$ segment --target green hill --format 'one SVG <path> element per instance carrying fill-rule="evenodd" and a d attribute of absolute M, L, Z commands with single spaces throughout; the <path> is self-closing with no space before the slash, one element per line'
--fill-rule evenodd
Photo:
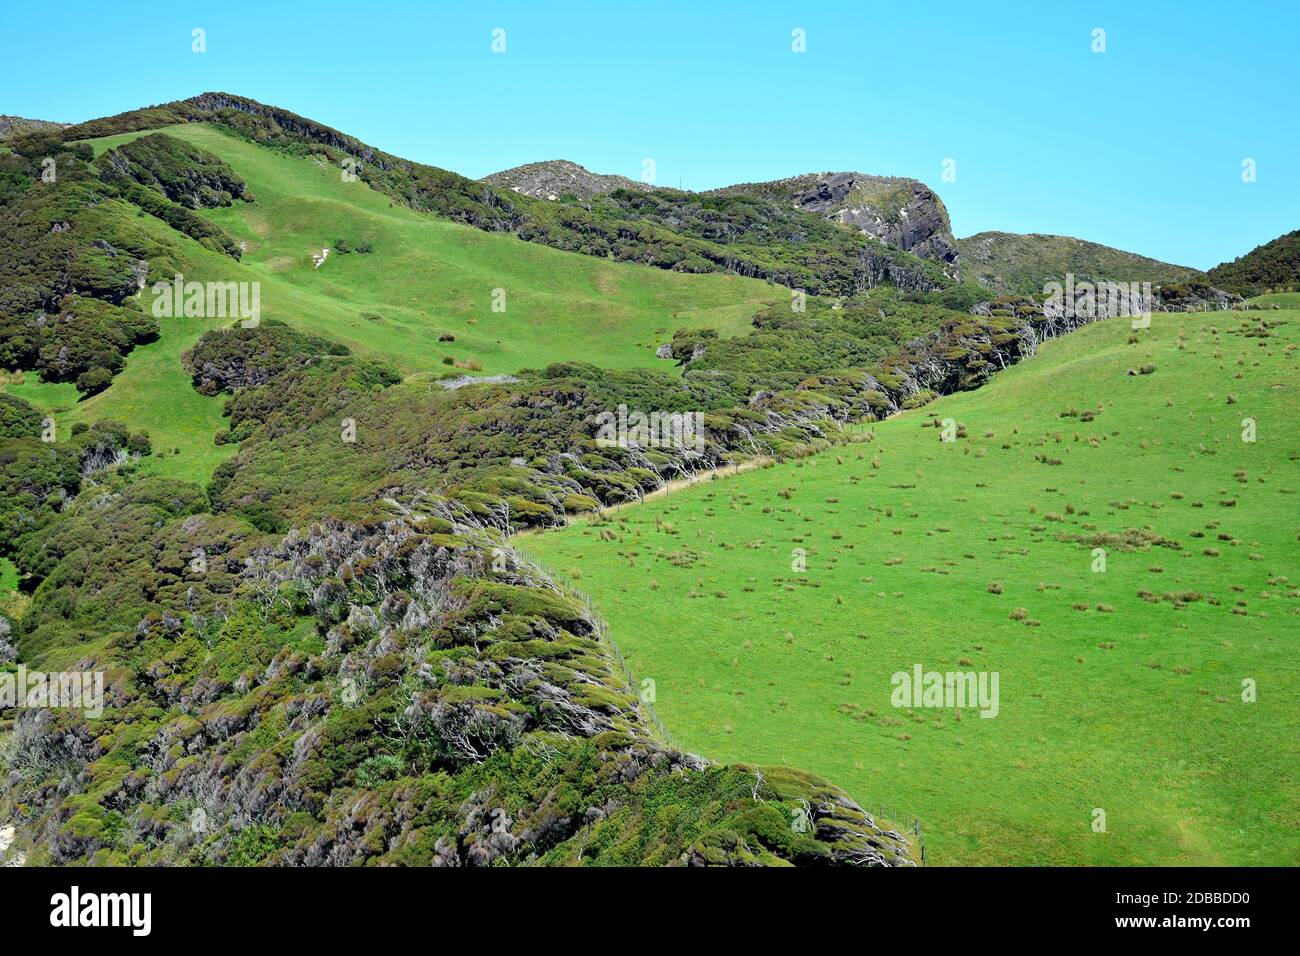
<path fill-rule="evenodd" d="M 1131 345 L 1128 320 L 1107 321 L 1073 332 L 983 386 L 877 424 L 840 449 L 692 486 L 569 528 L 520 538 L 521 547 L 591 596 L 634 672 L 656 682 L 659 714 L 684 745 L 717 759 L 747 758 L 804 766 L 833 777 L 857 796 L 921 818 L 932 863 L 1293 864 L 1300 862 L 1292 768 L 1297 765 L 1297 625 L 1296 420 L 1300 312 L 1245 316 L 1162 315 Z M 893 708 L 891 674 L 925 669 L 1000 673 L 1000 710 L 993 720 L 968 710 Z M 1256 421 L 1256 442 L 1242 442 L 1243 418 Z M 1258 683 L 1258 702 L 1242 703 L 1247 678 Z M 1094 808 L 1106 813 L 1106 833 L 1093 832 Z M 1096 547 L 1105 548 L 1105 572 L 1094 572 Z"/>
<path fill-rule="evenodd" d="M 689 194 L 673 190 L 618 190 L 583 201 L 571 194 L 553 202 L 394 156 L 314 120 L 243 97 L 211 91 L 188 99 L 86 122 L 64 132 L 68 139 L 100 138 L 187 123 L 210 123 L 260 145 L 294 155 L 320 158 L 327 165 L 347 168 L 357 177 L 399 204 L 491 232 L 508 233 L 527 241 L 606 259 L 635 262 L 677 272 L 725 272 L 766 279 L 815 294 L 848 295 L 887 281 L 935 289 L 950 283 L 939 266 L 813 213 L 756 195 L 722 196 Z"/>
<path fill-rule="evenodd" d="M 1182 282 L 1201 276 L 1199 270 L 1171 264 L 1099 244 L 1065 236 L 983 232 L 956 241 L 964 277 L 983 283 L 998 291 L 1025 294 L 1041 293 L 1046 282 L 1063 282 L 1067 273 L 1094 281 L 1171 283 Z"/>
<path fill-rule="evenodd" d="M 122 865 L 911 864 L 921 843 L 891 830 L 922 820 L 930 859 L 947 862 L 1272 862 L 1294 858 L 1294 799 L 1274 771 L 1294 763 L 1294 669 L 1287 670 L 1295 531 L 1279 521 L 1297 452 L 1290 439 L 1296 312 L 1159 317 L 1142 335 L 1112 322 L 1057 340 L 1086 320 L 1010 295 L 994 300 L 976 283 L 957 284 L 946 211 L 920 182 L 827 173 L 700 194 L 627 185 L 560 163 L 510 170 L 502 187 L 396 157 L 307 118 L 238 96 L 207 94 L 67 128 L 22 129 L 0 154 L 0 668 L 102 670 L 111 689 L 104 713 L 0 711 L 0 823 L 15 823 L 13 850 L 33 863 Z M 1001 674 L 999 717 L 888 709 L 889 674 L 918 662 Z M 509 546 L 511 536 L 657 495 L 692 473 L 771 458 L 786 462 L 524 541 L 597 595 L 614 640 L 589 604 Z M 258 321 L 155 313 L 157 291 L 174 278 L 258 293 Z M 609 441 L 597 427 L 617 407 L 691 419 L 691 445 Z M 1259 680 L 1259 703 L 1233 708 L 1242 675 Z M 1259 443 L 1233 441 L 1242 415 L 1259 420 Z M 1104 840 L 1086 825 L 1097 806 L 1111 814 Z M 1099 546 L 1111 551 L 1106 575 L 1085 572 Z M 556 176 L 578 184 L 581 195 L 549 189 Z"/>
<path fill-rule="evenodd" d="M 1300 230 L 1296 230 L 1255 248 L 1245 255 L 1214 267 L 1206 274 L 1215 285 L 1244 296 L 1256 296 L 1268 293 L 1286 293 L 1300 291 Z"/>
<path fill-rule="evenodd" d="M 27 132 L 46 130 L 57 130 L 65 127 L 71 124 L 26 118 L 9 115 L 0 115 L 0 143 Z"/>
<path fill-rule="evenodd" d="M 92 142 L 28 133 L 0 158 L 0 311 L 6 391 L 0 445 L 0 668 L 86 669 L 106 674 L 111 690 L 102 715 L 73 707 L 0 713 L 0 821 L 18 825 L 2 852 L 36 864 L 655 865 L 912 864 L 916 851 L 824 780 L 793 769 L 711 765 L 668 744 L 588 610 L 504 548 L 495 526 L 499 510 L 527 521 L 557 513 L 597 504 L 558 463 L 595 477 L 598 456 L 570 452 L 605 389 L 668 390 L 682 382 L 679 365 L 654 356 L 659 345 L 697 338 L 718 348 L 760 311 L 789 310 L 790 292 L 729 274 L 697 275 L 585 256 L 431 216 L 361 182 L 345 182 L 331 157 L 265 146 L 195 122 L 161 132 L 152 120 Z M 178 274 L 193 282 L 259 284 L 260 324 L 153 314 L 153 286 Z M 647 478 L 612 451 L 597 494 L 630 493 Z M 446 390 L 431 380 L 464 372 L 519 372 L 522 379 Z M 42 412 L 57 416 L 57 441 L 47 440 Z M 57 179 L 37 179 L 45 156 L 54 158 Z"/>
<path fill-rule="evenodd" d="M 582 256 L 441 220 L 396 204 L 362 182 L 344 182 L 337 167 L 267 149 L 200 123 L 166 128 L 165 134 L 220 156 L 243 178 L 256 201 L 201 212 L 246 247 L 238 263 L 148 217 L 136 220 L 157 242 L 170 244 L 188 280 L 260 282 L 262 316 L 332 337 L 359 355 L 385 358 L 406 374 L 510 373 L 560 360 L 588 360 L 609 368 L 674 367 L 655 357 L 656 348 L 680 328 L 710 327 L 726 335 L 744 331 L 755 311 L 790 295 L 765 283 L 736 276 L 684 274 Z M 179 359 L 205 329 L 225 324 L 221 319 L 161 319 L 158 343 L 135 349 L 109 389 L 79 402 L 71 384 L 43 383 L 31 372 L 9 390 L 54 412 L 62 427 L 107 417 L 132 421 L 150 431 L 165 454 L 146 466 L 163 474 L 202 480 L 230 452 L 210 442 L 220 425 L 220 404 L 194 393 Z M 370 242 L 372 254 L 333 254 L 320 269 L 313 269 L 312 254 L 343 239 L 354 246 Z M 141 131 L 90 141 L 97 156 L 147 134 Z M 148 281 L 168 281 L 172 275 L 155 268 Z M 134 300 L 147 309 L 152 299 L 147 289 Z"/>

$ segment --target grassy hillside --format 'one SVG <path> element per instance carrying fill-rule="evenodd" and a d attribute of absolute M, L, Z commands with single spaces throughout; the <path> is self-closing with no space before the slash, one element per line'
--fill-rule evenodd
<path fill-rule="evenodd" d="M 1183 282 L 1201 275 L 1198 270 L 1164 262 L 1099 244 L 1065 236 L 984 232 L 957 241 L 964 276 L 1001 291 L 1028 294 L 1042 292 L 1045 282 L 1063 280 L 1067 273 L 1096 280 L 1164 283 Z"/>
<path fill-rule="evenodd" d="M 240 263 L 214 252 L 150 219 L 139 219 L 141 226 L 180 244 L 189 263 L 186 279 L 261 282 L 261 315 L 337 339 L 358 355 L 382 358 L 406 374 L 461 374 L 446 357 L 487 374 L 506 373 L 563 360 L 587 360 L 611 368 L 657 367 L 671 372 L 672 364 L 654 357 L 655 348 L 680 328 L 715 327 L 725 336 L 746 330 L 755 311 L 790 294 L 760 281 L 725 275 L 688 275 L 572 254 L 440 220 L 397 205 L 362 183 L 343 183 L 339 169 L 260 148 L 208 126 L 193 124 L 170 127 L 166 133 L 222 156 L 247 182 L 256 202 L 202 213 L 248 246 Z M 219 319 L 164 319 L 158 342 L 136 348 L 108 390 L 81 402 L 70 383 L 45 384 L 32 374 L 7 389 L 54 413 L 62 427 L 112 416 L 149 431 L 160 454 L 144 467 L 171 476 L 203 481 L 234 448 L 213 446 L 211 436 L 221 426 L 220 401 L 196 394 L 179 355 Z M 340 240 L 373 244 L 373 254 L 332 254 L 319 270 L 312 269 L 311 254 Z M 96 154 L 142 136 L 142 131 L 92 141 Z M 505 289 L 505 312 L 492 312 L 493 289 Z"/>
<path fill-rule="evenodd" d="M 488 373 L 510 372 L 563 359 L 597 361 L 614 369 L 659 365 L 653 350 L 679 327 L 713 326 L 727 333 L 742 330 L 760 305 L 788 296 L 762 282 L 735 277 L 682 275 L 571 255 L 429 217 L 397 205 L 360 182 L 344 183 L 340 168 L 263 149 L 201 123 L 169 127 L 165 132 L 219 155 L 247 180 L 257 202 L 208 212 L 210 218 L 248 246 L 243 259 L 249 278 L 263 281 L 263 313 L 333 337 L 359 353 L 385 356 L 405 372 L 441 370 L 443 356 L 479 361 Z M 311 254 L 340 240 L 373 244 L 372 255 L 332 253 L 321 269 L 312 269 Z M 505 312 L 493 312 L 493 289 L 505 289 Z M 441 333 L 454 334 L 455 342 L 438 342 Z"/>
<path fill-rule="evenodd" d="M 105 418 L 128 422 L 134 427 L 147 431 L 153 437 L 154 453 L 140 465 L 146 473 L 203 482 L 234 450 L 234 446 L 215 446 L 212 437 L 225 423 L 221 415 L 222 400 L 202 396 L 190 385 L 190 377 L 181 364 L 180 356 L 212 322 L 206 320 L 177 318 L 162 321 L 159 341 L 135 350 L 108 390 L 80 401 L 72 383 L 43 383 L 34 375 L 24 375 L 22 383 L 6 385 L 4 389 L 54 414 L 60 436 L 66 436 L 71 425 L 78 422 L 89 424 Z"/>
<path fill-rule="evenodd" d="M 618 191 L 582 202 L 568 195 L 551 202 L 385 153 L 309 118 L 232 94 L 209 92 L 189 99 L 94 120 L 64 130 L 64 139 L 87 140 L 190 123 L 210 123 L 247 140 L 299 158 L 316 158 L 336 168 L 349 163 L 361 180 L 400 205 L 491 232 L 504 233 L 531 242 L 613 261 L 633 262 L 681 273 L 724 273 L 758 277 L 815 294 L 852 295 L 885 282 L 916 289 L 939 289 L 951 284 L 938 266 L 827 221 L 822 216 L 754 196 L 703 196 L 672 190 Z"/>
<path fill-rule="evenodd" d="M 636 674 L 656 681 L 658 713 L 682 743 L 711 757 L 796 764 L 831 776 L 856 796 L 921 817 L 931 863 L 1250 864 L 1300 862 L 1296 640 L 1297 492 L 1296 378 L 1300 312 L 1269 312 L 1266 335 L 1228 314 L 1162 316 L 1131 345 L 1128 320 L 1101 322 L 1056 341 L 987 385 L 878 424 L 871 441 L 682 490 L 594 521 L 522 538 L 525 549 L 591 595 Z M 995 671 L 1000 675 L 1000 714 L 892 707 L 891 675 L 920 663 L 928 670 Z M 962 424 L 961 438 L 942 443 L 935 419 Z M 1257 442 L 1243 443 L 1241 419 L 1257 419 Z M 1246 678 L 1257 682 L 1258 702 L 1241 701 Z M 1105 572 L 1093 572 L 1096 546 L 1107 549 Z M 1094 809 L 1106 811 L 1106 833 L 1093 832 Z M 806 550 L 806 572 L 791 570 L 796 548 Z"/>
<path fill-rule="evenodd" d="M 1300 309 L 1300 292 L 1281 292 L 1277 293 L 1268 293 L 1254 297 L 1249 300 L 1251 307 L 1273 308 L 1275 306 L 1280 309 Z"/>

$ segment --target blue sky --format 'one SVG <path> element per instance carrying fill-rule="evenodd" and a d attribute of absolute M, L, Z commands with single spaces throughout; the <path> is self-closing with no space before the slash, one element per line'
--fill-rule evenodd
<path fill-rule="evenodd" d="M 1300 226 L 1300 119 L 1294 70 L 1300 33 L 1300 4 L 1277 2 L 995 2 L 693 3 L 280 3 L 35 3 L 0 0 L 0 112 L 73 122 L 216 89 L 238 93 L 312 117 L 394 153 L 475 176 L 534 160 L 568 157 L 595 170 L 640 177 L 644 157 L 655 159 L 658 183 L 697 189 L 823 170 L 853 170 L 921 178 L 945 198 L 958 236 L 989 229 L 1069 234 L 1204 269 Z M 191 30 L 206 30 L 207 53 L 191 52 Z M 506 53 L 491 52 L 493 28 L 505 29 Z M 806 53 L 791 52 L 793 29 L 806 30 Z M 1257 181 L 1242 182 L 1242 160 L 1256 161 Z M 944 159 L 956 160 L 956 181 L 942 181 Z M 1105 29 L 1106 52 L 1092 52 L 1096 28 Z"/>

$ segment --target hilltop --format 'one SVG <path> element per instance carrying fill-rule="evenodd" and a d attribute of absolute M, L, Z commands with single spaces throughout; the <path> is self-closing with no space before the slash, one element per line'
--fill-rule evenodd
<path fill-rule="evenodd" d="M 1186 282 L 1204 276 L 1200 271 L 1068 236 L 1011 233 L 991 231 L 956 240 L 965 274 L 997 291 L 1025 294 L 1042 293 L 1045 282 L 1062 281 L 1067 272 L 1091 281 L 1140 282 L 1149 281 L 1156 285 Z"/>
<path fill-rule="evenodd" d="M 555 160 L 527 164 L 482 177 L 483 182 L 510 189 L 514 192 L 552 201 L 568 195 L 585 201 L 621 189 L 643 192 L 649 191 L 654 186 L 621 176 L 594 173 L 576 163 L 565 160 Z"/>
<path fill-rule="evenodd" d="M 952 283 L 941 267 L 910 252 L 785 203 L 754 196 L 705 196 L 660 189 L 640 193 L 621 189 L 583 201 L 572 195 L 550 201 L 389 154 L 321 123 L 283 109 L 229 93 L 209 92 L 190 98 L 78 124 L 65 132 L 68 139 L 96 139 L 190 123 L 207 123 L 276 150 L 320 156 L 403 205 L 487 231 L 507 233 L 523 240 L 601 258 L 635 262 L 677 272 L 727 272 L 780 284 L 812 294 L 850 295 L 886 282 L 922 291 L 936 289 Z"/>
<path fill-rule="evenodd" d="M 0 115 L 0 142 L 4 142 L 16 136 L 25 133 L 46 130 L 56 130 L 65 128 L 71 124 L 6 115 Z"/>
<path fill-rule="evenodd" d="M 1282 293 L 1300 291 L 1300 229 L 1283 235 L 1250 251 L 1246 255 L 1214 267 L 1207 274 L 1210 281 L 1227 290 L 1245 296 L 1253 296 L 1268 293 Z"/>
<path fill-rule="evenodd" d="M 913 179 L 871 175 L 858 172 L 827 172 L 805 174 L 774 181 L 739 184 L 709 191 L 705 195 L 728 196 L 746 195 L 770 199 L 800 210 L 814 213 L 926 259 L 941 263 L 949 277 L 959 276 L 959 251 L 954 239 L 947 210 L 939 196 L 923 183 Z"/>

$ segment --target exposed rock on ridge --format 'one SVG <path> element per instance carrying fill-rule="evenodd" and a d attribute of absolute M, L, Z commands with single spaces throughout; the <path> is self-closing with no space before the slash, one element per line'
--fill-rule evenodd
<path fill-rule="evenodd" d="M 481 181 L 497 187 L 508 188 L 515 192 L 547 200 L 554 201 L 567 194 L 583 200 L 612 192 L 618 188 L 642 192 L 655 188 L 652 184 L 637 181 L 621 176 L 594 173 L 576 163 L 566 160 L 553 160 L 527 164 L 482 177 Z"/>

